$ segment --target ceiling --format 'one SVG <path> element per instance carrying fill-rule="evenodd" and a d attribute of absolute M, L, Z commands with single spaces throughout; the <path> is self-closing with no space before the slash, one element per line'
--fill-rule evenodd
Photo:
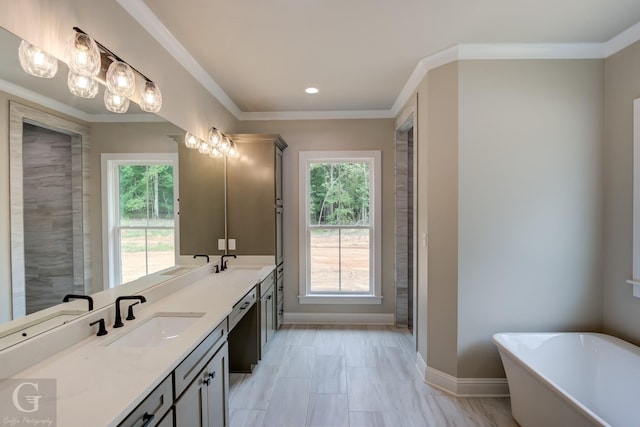
<path fill-rule="evenodd" d="M 545 43 L 605 43 L 640 22 L 640 0 L 628 0 L 439 0 L 245 0 L 223 1 L 198 0 L 117 0 L 154 36 L 189 68 L 209 83 L 212 93 L 237 116 L 247 113 L 320 112 L 390 112 L 420 61 L 446 49 L 462 44 Z M 313 85 L 320 90 L 317 95 L 306 95 L 303 89 Z"/>

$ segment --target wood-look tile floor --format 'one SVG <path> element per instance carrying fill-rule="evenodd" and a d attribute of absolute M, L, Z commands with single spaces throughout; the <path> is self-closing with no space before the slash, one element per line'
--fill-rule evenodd
<path fill-rule="evenodd" d="M 416 369 L 412 338 L 408 330 L 381 326 L 335 326 L 285 325 L 275 336 L 265 356 L 252 374 L 230 374 L 230 427 L 286 426 L 291 427 L 321 426 L 326 427 L 353 427 L 494 426 L 518 426 L 511 417 L 509 400 L 505 398 L 455 398 L 424 383 Z"/>

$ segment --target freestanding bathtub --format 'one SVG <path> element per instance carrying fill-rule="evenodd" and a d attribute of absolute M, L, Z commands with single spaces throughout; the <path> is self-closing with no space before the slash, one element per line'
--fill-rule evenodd
<path fill-rule="evenodd" d="M 513 418 L 523 427 L 636 426 L 640 426 L 640 348 L 627 342 L 608 335 L 592 333 L 500 333 L 494 335 L 493 339 L 497 346 L 504 366 L 510 391 Z"/>

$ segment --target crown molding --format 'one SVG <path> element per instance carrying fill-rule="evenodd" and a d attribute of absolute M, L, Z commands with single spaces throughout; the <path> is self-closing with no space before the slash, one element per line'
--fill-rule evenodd
<path fill-rule="evenodd" d="M 199 64 L 142 0 L 117 0 L 120 5 L 138 22 L 197 80 L 240 121 L 253 120 L 310 120 L 333 119 L 364 119 L 395 118 L 428 72 L 433 69 L 457 60 L 505 60 L 528 59 L 602 59 L 612 55 L 640 40 L 640 22 L 634 25 L 606 42 L 588 43 L 519 43 L 475 44 L 461 44 L 442 50 L 420 60 L 389 110 L 298 111 L 260 112 L 242 112 L 218 84 Z"/>
<path fill-rule="evenodd" d="M 334 111 L 293 111 L 271 112 L 244 112 L 237 118 L 242 121 L 291 120 L 315 120 L 338 119 L 379 119 L 394 118 L 395 116 L 392 110 L 338 110 Z"/>

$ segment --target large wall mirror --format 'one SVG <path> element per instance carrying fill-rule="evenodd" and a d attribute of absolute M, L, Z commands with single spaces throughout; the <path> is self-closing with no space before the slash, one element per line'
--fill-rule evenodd
<path fill-rule="evenodd" d="M 102 100 L 103 89 L 91 100 L 76 97 L 67 92 L 67 66 L 60 60 L 57 75 L 52 79 L 41 79 L 28 75 L 21 69 L 18 58 L 19 38 L 0 28 L 0 145 L 9 167 L 0 171 L 0 232 L 3 242 L 0 251 L 0 266 L 5 272 L 0 281 L 0 349 L 86 313 L 87 305 L 83 300 L 62 304 L 63 297 L 68 294 L 94 295 L 95 309 L 113 302 L 115 287 L 123 293 L 137 292 L 175 276 L 164 273 L 194 253 L 218 254 L 217 241 L 225 238 L 225 160 L 205 156 L 184 146 L 182 129 L 152 114 L 145 113 L 132 101 L 128 114 L 107 113 Z"/>

